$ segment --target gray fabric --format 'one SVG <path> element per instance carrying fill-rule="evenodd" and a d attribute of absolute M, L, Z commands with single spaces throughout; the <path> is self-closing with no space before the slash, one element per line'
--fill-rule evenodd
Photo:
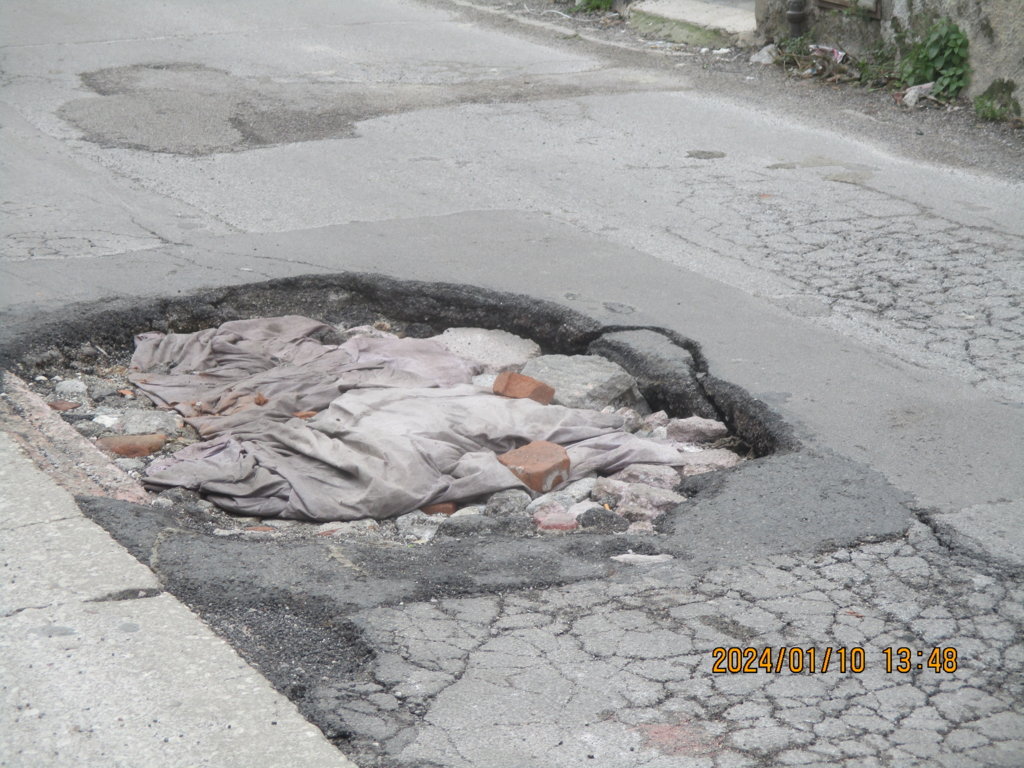
<path fill-rule="evenodd" d="M 288 317 L 232 322 L 193 334 L 142 334 L 131 362 L 131 380 L 159 405 L 175 408 L 208 439 L 152 464 L 144 480 L 152 487 L 180 486 L 196 490 L 225 509 L 246 515 L 327 521 L 394 517 L 433 502 L 472 500 L 505 488 L 525 487 L 495 456 L 536 439 L 565 444 L 572 463 L 571 480 L 595 470 L 612 472 L 632 463 L 681 463 L 680 454 L 669 446 L 622 432 L 622 417 L 498 396 L 469 383 L 479 368 L 430 340 L 356 337 L 338 346 L 316 340 L 332 329 L 309 318 Z M 317 411 L 311 419 L 296 418 L 294 412 Z"/>

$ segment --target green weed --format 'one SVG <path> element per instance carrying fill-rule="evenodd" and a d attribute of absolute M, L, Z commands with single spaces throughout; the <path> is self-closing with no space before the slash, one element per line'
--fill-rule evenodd
<path fill-rule="evenodd" d="M 939 20 L 928 29 L 923 39 L 911 45 L 900 64 L 899 75 L 904 84 L 909 86 L 931 82 L 935 83 L 931 93 L 937 99 L 953 100 L 966 85 L 970 74 L 968 62 L 968 39 L 955 23 L 948 18 Z"/>

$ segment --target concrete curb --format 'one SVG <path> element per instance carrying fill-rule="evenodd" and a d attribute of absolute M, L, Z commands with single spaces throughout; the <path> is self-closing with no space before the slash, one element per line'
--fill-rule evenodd
<path fill-rule="evenodd" d="M 753 44 L 756 33 L 756 19 L 753 11 L 728 5 L 724 6 L 700 0 L 646 0 L 629 5 L 627 12 L 627 22 L 643 35 L 698 46 L 713 47 L 744 46 Z"/>

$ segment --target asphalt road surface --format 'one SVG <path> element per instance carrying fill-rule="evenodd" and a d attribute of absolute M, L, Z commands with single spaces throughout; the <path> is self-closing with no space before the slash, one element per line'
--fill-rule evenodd
<path fill-rule="evenodd" d="M 1024 470 L 1024 170 L 1021 137 L 871 105 L 855 94 L 844 116 L 835 95 L 742 65 L 717 74 L 693 59 L 671 59 L 638 46 L 607 46 L 459 3 L 392 0 L 218 3 L 6 2 L 0 10 L 0 156 L 3 162 L 0 343 L 29 338 L 42 321 L 74 321 L 82 311 L 279 277 L 356 271 L 408 279 L 463 283 L 551 300 L 608 324 L 660 325 L 700 341 L 712 371 L 764 401 L 793 427 L 804 448 L 734 473 L 695 507 L 697 552 L 682 520 L 651 547 L 676 554 L 675 561 L 609 571 L 567 565 L 549 582 L 487 553 L 475 567 L 508 569 L 508 578 L 453 589 L 449 578 L 397 584 L 349 551 L 337 573 L 362 573 L 357 598 L 343 600 L 320 582 L 313 593 L 344 614 L 344 636 L 366 652 L 321 688 L 285 684 L 294 668 L 246 657 L 362 766 L 547 766 L 942 765 L 950 768 L 1024 764 Z M 713 648 L 782 648 L 866 650 L 864 671 L 717 673 Z M 201 537 L 159 537 L 153 528 L 125 540 L 170 591 L 202 608 L 207 597 L 181 577 L 221 552 Z M 247 595 L 256 607 L 274 588 L 270 580 Z"/>

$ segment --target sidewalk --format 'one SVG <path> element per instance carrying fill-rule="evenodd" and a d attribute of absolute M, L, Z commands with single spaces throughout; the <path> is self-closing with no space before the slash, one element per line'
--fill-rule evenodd
<path fill-rule="evenodd" d="M 309 768 L 350 768 L 354 767 L 286 700 L 178 600 L 163 591 L 155 576 L 96 525 L 82 516 L 71 496 L 32 464 L 8 436 L 0 433 L 0 519 L 5 530 L 0 549 L 4 587 L 0 601 L 0 734 L 0 765 L 12 768 L 54 766 L 210 766 L 215 768 L 299 765 Z"/>

